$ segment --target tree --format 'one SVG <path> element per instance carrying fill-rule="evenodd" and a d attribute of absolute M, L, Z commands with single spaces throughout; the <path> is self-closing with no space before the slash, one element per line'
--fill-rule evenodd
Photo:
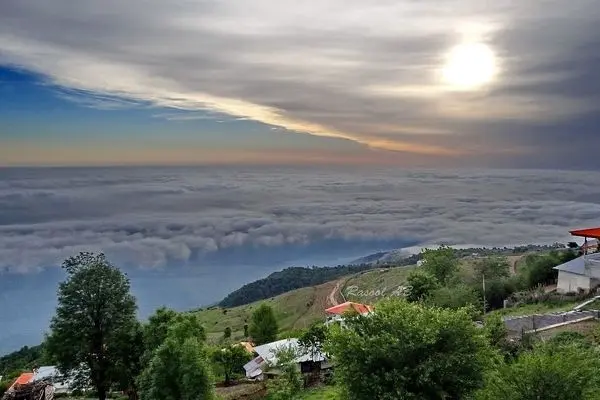
<path fill-rule="evenodd" d="M 515 362 L 504 365 L 496 372 L 489 374 L 485 387 L 476 394 L 475 399 L 480 400 L 495 400 L 499 399 L 512 400 L 585 400 L 598 399 L 598 393 L 600 389 L 600 377 L 597 373 L 600 368 L 600 358 L 597 350 L 587 348 L 577 345 L 565 345 L 556 347 L 550 346 L 539 346 L 532 351 L 522 353 Z"/>
<path fill-rule="evenodd" d="M 212 374 L 207 359 L 206 351 L 201 341 L 196 337 L 191 336 L 186 338 L 182 338 L 176 334 L 169 336 L 155 351 L 151 361 L 140 377 L 139 383 L 142 400 L 215 400 Z"/>
<path fill-rule="evenodd" d="M 427 297 L 431 292 L 439 287 L 439 284 L 435 276 L 428 272 L 420 269 L 412 270 L 407 278 L 407 283 L 408 289 L 406 299 L 411 302 L 421 301 Z"/>
<path fill-rule="evenodd" d="M 459 284 L 451 287 L 447 286 L 441 287 L 433 291 L 427 298 L 426 303 L 433 306 L 451 309 L 457 309 L 469 306 L 477 310 L 481 310 L 481 301 L 476 291 L 467 285 L 463 284 Z"/>
<path fill-rule="evenodd" d="M 61 372 L 66 374 L 75 373 L 76 384 L 87 385 L 89 381 L 96 390 L 100 400 L 106 399 L 108 389 L 115 380 L 115 365 L 119 363 L 122 352 L 118 338 L 125 332 L 129 331 L 136 323 L 136 306 L 134 297 L 130 293 L 130 286 L 128 278 L 107 260 L 103 254 L 81 253 L 79 255 L 68 259 L 62 264 L 68 276 L 59 286 L 56 314 L 51 321 L 51 332 L 47 340 L 47 350 L 56 362 Z"/>
<path fill-rule="evenodd" d="M 493 256 L 480 259 L 475 263 L 474 267 L 476 279 L 481 280 L 483 275 L 486 280 L 490 280 L 498 278 L 507 278 L 510 274 L 510 266 L 508 260 L 504 257 Z"/>
<path fill-rule="evenodd" d="M 275 341 L 277 337 L 278 329 L 278 325 L 272 308 L 266 304 L 261 304 L 254 312 L 252 315 L 249 330 L 250 335 L 255 343 L 259 345 Z"/>
<path fill-rule="evenodd" d="M 323 346 L 325 345 L 327 334 L 327 327 L 322 323 L 315 323 L 306 331 L 301 335 L 298 340 L 301 348 L 304 353 L 311 355 L 312 359 L 317 354 L 323 353 Z"/>
<path fill-rule="evenodd" d="M 224 339 L 227 339 L 231 338 L 232 332 L 231 328 L 230 327 L 226 327 L 224 330 Z"/>
<path fill-rule="evenodd" d="M 252 359 L 252 355 L 242 346 L 238 344 L 235 344 L 230 346 L 214 351 L 212 358 L 215 363 L 218 364 L 224 375 L 225 385 L 229 385 L 233 374 L 243 370 L 243 366 Z"/>
<path fill-rule="evenodd" d="M 455 250 L 448 246 L 441 245 L 438 249 L 424 249 L 422 253 L 423 269 L 435 277 L 442 284 L 447 284 L 453 278 L 459 267 L 458 258 L 456 257 Z"/>
<path fill-rule="evenodd" d="M 296 361 L 298 354 L 291 348 L 281 348 L 276 353 L 276 363 L 269 367 L 279 369 L 280 373 L 277 379 L 270 381 L 268 387 L 269 400 L 292 400 L 297 399 L 303 388 L 303 382 L 300 372 L 297 367 Z"/>
<path fill-rule="evenodd" d="M 557 279 L 558 272 L 553 268 L 562 263 L 562 260 L 559 253 L 553 251 L 546 255 L 530 255 L 526 257 L 526 265 L 524 271 L 525 277 L 529 288 L 553 282 Z"/>
<path fill-rule="evenodd" d="M 130 400 L 136 400 L 138 397 L 138 392 L 137 379 L 143 368 L 143 358 L 145 350 L 144 339 L 144 332 L 140 323 L 136 321 L 129 329 L 120 331 L 116 338 L 116 343 L 115 350 L 117 357 L 117 361 L 114 366 L 116 373 L 119 389 L 127 394 Z"/>
<path fill-rule="evenodd" d="M 378 304 L 377 312 L 367 317 L 357 317 L 346 321 L 346 328 L 332 327 L 327 347 L 336 365 L 336 380 L 343 388 L 344 400 L 371 400 L 456 399 L 463 398 L 482 385 L 485 371 L 498 357 L 489 345 L 482 331 L 474 325 L 468 312 L 464 309 L 458 311 L 427 307 L 421 304 L 397 300 L 387 300 Z"/>
<path fill-rule="evenodd" d="M 504 322 L 499 314 L 490 314 L 486 319 L 484 325 L 484 332 L 487 338 L 492 346 L 501 348 L 504 344 L 507 339 L 508 332 L 506 326 Z"/>
<path fill-rule="evenodd" d="M 162 344 L 167 337 L 169 328 L 173 325 L 179 313 L 165 307 L 161 307 L 155 311 L 155 313 L 148 318 L 148 321 L 145 325 L 143 334 L 146 351 L 150 354 Z"/>
<path fill-rule="evenodd" d="M 249 335 L 249 328 L 248 324 L 244 324 L 244 328 L 243 326 L 244 332 L 244 336 L 246 339 Z"/>

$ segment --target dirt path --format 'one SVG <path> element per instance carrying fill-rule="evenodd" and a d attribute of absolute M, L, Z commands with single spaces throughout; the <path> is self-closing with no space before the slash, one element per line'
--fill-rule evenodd
<path fill-rule="evenodd" d="M 516 275 L 518 271 L 517 270 L 517 264 L 521 259 L 525 257 L 525 255 L 520 255 L 518 256 L 508 256 L 507 258 L 510 264 L 510 271 L 511 275 Z"/>
<path fill-rule="evenodd" d="M 328 296 L 328 302 L 331 306 L 335 306 L 339 304 L 338 300 L 337 299 L 337 293 L 339 292 L 340 286 L 344 283 L 345 279 L 337 280 L 336 284 Z"/>

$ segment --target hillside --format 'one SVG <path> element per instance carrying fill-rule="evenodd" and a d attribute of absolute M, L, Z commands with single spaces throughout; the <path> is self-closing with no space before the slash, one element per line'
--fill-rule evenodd
<path fill-rule="evenodd" d="M 244 324 L 249 323 L 252 313 L 261 303 L 265 302 L 274 308 L 281 332 L 287 332 L 308 327 L 314 322 L 325 317 L 325 309 L 330 306 L 329 297 L 336 287 L 337 280 L 323 284 L 294 290 L 269 299 L 231 308 L 226 308 L 215 306 L 195 312 L 204 323 L 209 339 L 214 342 L 221 338 L 226 327 L 231 327 L 233 339 L 242 339 L 244 335 Z"/>
<path fill-rule="evenodd" d="M 276 314 L 282 334 L 293 332 L 294 330 L 306 328 L 314 322 L 325 318 L 325 309 L 347 299 L 369 303 L 373 303 L 381 299 L 381 296 L 344 296 L 351 285 L 370 291 L 374 291 L 383 286 L 388 287 L 390 292 L 404 283 L 407 275 L 414 266 L 407 267 L 381 268 L 375 270 L 363 271 L 343 276 L 336 280 L 315 286 L 296 289 L 268 299 L 245 305 L 228 308 L 217 306 L 197 311 L 198 315 L 204 323 L 210 340 L 217 341 L 221 338 L 226 327 L 231 327 L 233 339 L 243 339 L 243 325 L 249 322 L 253 311 L 263 302 L 272 306 Z"/>
<path fill-rule="evenodd" d="M 340 277 L 348 275 L 373 268 L 371 264 L 363 264 L 359 265 L 346 265 L 334 267 L 297 267 L 287 268 L 281 271 L 273 273 L 267 277 L 245 285 L 231 293 L 218 304 L 222 307 L 231 307 L 238 306 L 273 297 L 300 288 L 319 285 L 336 279 Z"/>

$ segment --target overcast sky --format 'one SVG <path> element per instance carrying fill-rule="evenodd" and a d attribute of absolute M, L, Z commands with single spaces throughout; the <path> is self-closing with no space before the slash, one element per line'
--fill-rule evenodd
<path fill-rule="evenodd" d="M 596 0 L 481 1 L 477 0 L 308 0 L 300 2 L 289 0 L 128 0 L 2 0 L 0 4 L 0 164 L 182 164 L 199 163 L 390 164 L 402 166 L 479 166 L 599 169 L 600 45 L 600 9 Z"/>

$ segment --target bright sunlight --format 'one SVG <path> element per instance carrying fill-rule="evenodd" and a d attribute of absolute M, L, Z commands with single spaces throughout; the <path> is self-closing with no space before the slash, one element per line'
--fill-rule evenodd
<path fill-rule="evenodd" d="M 475 90 L 491 82 L 497 74 L 497 63 L 495 55 L 488 45 L 480 43 L 468 43 L 458 45 L 450 50 L 446 57 L 445 63 L 442 69 L 442 80 L 454 90 Z"/>

